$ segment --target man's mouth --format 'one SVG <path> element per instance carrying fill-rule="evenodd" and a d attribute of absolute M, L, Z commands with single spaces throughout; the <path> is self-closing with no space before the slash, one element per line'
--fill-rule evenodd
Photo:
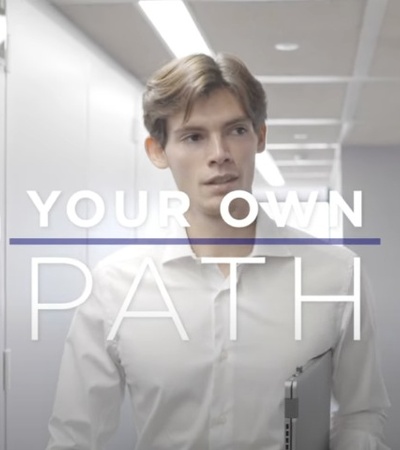
<path fill-rule="evenodd" d="M 205 184 L 210 185 L 217 185 L 226 184 L 230 182 L 234 181 L 238 178 L 237 175 L 231 174 L 225 174 L 223 175 L 218 175 L 213 177 L 208 180 Z"/>

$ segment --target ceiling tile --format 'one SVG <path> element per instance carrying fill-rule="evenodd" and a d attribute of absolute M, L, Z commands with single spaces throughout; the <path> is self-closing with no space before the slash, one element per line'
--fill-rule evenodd
<path fill-rule="evenodd" d="M 272 119 L 283 118 L 316 118 L 337 119 L 341 117 L 343 102 L 346 89 L 346 84 L 342 83 L 334 84 L 271 84 L 268 86 L 264 86 L 267 93 L 268 101 L 268 117 Z"/>
<path fill-rule="evenodd" d="M 120 64 L 143 82 L 157 69 L 172 58 L 172 55 L 155 32 L 152 26 L 142 14 L 137 5 L 132 3 L 118 3 L 116 4 L 61 4 L 57 6 L 73 23 L 81 29 Z"/>
<path fill-rule="evenodd" d="M 324 160 L 334 158 L 334 149 L 327 149 L 325 150 L 269 150 L 272 157 L 276 160 L 293 160 L 296 158 L 300 157 L 300 158 L 313 160 L 320 159 Z"/>
<path fill-rule="evenodd" d="M 390 0 L 388 4 L 380 35 L 374 57 L 372 63 L 370 74 L 377 77 L 400 77 L 400 0 Z"/>
<path fill-rule="evenodd" d="M 198 24 L 203 31 L 214 52 L 228 52 L 236 54 L 247 62 L 252 71 L 258 75 L 351 75 L 353 68 L 353 60 L 357 49 L 359 33 L 366 0 L 336 1 L 312 1 L 282 2 L 237 1 L 192 1 L 188 2 Z M 299 50 L 294 52 L 277 52 L 273 46 L 280 42 L 297 42 L 300 46 Z"/>
<path fill-rule="evenodd" d="M 304 143 L 334 143 L 338 141 L 340 129 L 340 125 L 332 126 L 277 126 L 270 125 L 268 128 L 268 143 L 295 143 L 299 144 Z M 294 135 L 306 135 L 305 139 L 296 139 Z"/>

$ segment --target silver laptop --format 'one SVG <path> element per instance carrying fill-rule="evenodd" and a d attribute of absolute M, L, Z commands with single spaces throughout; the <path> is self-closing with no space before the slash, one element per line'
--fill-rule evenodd
<path fill-rule="evenodd" d="M 285 382 L 285 450 L 329 450 L 331 399 L 332 355 L 332 350 L 328 351 L 310 360 L 303 366 L 297 368 L 295 373 Z"/>

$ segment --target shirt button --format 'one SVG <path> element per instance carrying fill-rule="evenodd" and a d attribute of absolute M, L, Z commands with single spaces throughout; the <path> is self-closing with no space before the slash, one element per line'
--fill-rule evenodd
<path fill-rule="evenodd" d="M 221 415 L 218 419 L 218 424 L 221 424 L 222 425 L 226 423 L 227 419 L 226 415 Z"/>
<path fill-rule="evenodd" d="M 222 425 L 226 423 L 227 422 L 227 418 L 225 414 L 221 414 L 221 415 L 213 420 L 213 424 L 216 426 Z"/>
<path fill-rule="evenodd" d="M 224 349 L 224 350 L 221 351 L 219 359 L 221 361 L 225 361 L 228 357 L 228 351 Z"/>

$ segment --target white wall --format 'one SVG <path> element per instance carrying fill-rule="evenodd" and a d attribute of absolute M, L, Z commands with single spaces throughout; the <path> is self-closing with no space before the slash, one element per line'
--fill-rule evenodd
<path fill-rule="evenodd" d="M 400 373 L 399 345 L 400 339 L 400 304 L 399 297 L 400 261 L 400 204 L 398 196 L 400 191 L 400 148 L 344 148 L 342 153 L 343 187 L 343 195 L 351 205 L 353 190 L 362 190 L 363 196 L 363 227 L 357 231 L 345 219 L 344 228 L 344 237 L 381 237 L 382 245 L 378 247 L 358 247 L 353 249 L 360 255 L 362 263 L 366 268 L 371 280 L 376 299 L 376 318 L 379 335 L 379 346 L 384 374 L 392 405 L 387 426 L 387 437 L 388 445 L 394 450 L 399 449 L 400 435 L 399 427 L 400 419 L 400 391 L 399 387 Z"/>
<path fill-rule="evenodd" d="M 136 230 L 123 229 L 117 225 L 113 210 L 113 193 L 117 190 L 126 190 L 129 200 L 126 205 L 135 210 L 133 193 L 155 175 L 147 162 L 140 142 L 143 136 L 140 113 L 140 85 L 117 66 L 45 2 L 37 0 L 14 0 L 9 2 L 10 64 L 8 77 L 7 210 L 8 238 L 27 237 L 135 237 Z M 85 247 L 7 246 L 7 345 L 12 351 L 12 367 L 11 388 L 7 393 L 7 450 L 26 449 L 43 450 L 47 441 L 47 422 L 50 415 L 64 340 L 73 311 L 47 311 L 40 314 L 39 342 L 31 341 L 31 258 L 37 256 L 59 256 L 75 258 L 91 266 L 103 255 L 116 249 L 108 247 Z M 89 231 L 77 228 L 66 219 L 65 206 L 70 194 L 82 189 L 90 189 L 102 195 L 108 206 L 104 222 Z M 79 295 L 83 285 L 81 274 L 71 267 L 44 269 L 40 279 L 40 302 L 70 302 Z M 53 189 L 63 191 L 51 214 L 49 228 L 39 228 L 38 214 L 25 192 L 34 189 L 45 199 Z M 129 421 L 129 411 L 124 411 L 122 429 L 109 448 L 132 448 L 132 425 Z M 90 213 L 89 205 L 81 205 L 82 214 Z M 156 184 L 151 188 L 156 193 Z"/>

